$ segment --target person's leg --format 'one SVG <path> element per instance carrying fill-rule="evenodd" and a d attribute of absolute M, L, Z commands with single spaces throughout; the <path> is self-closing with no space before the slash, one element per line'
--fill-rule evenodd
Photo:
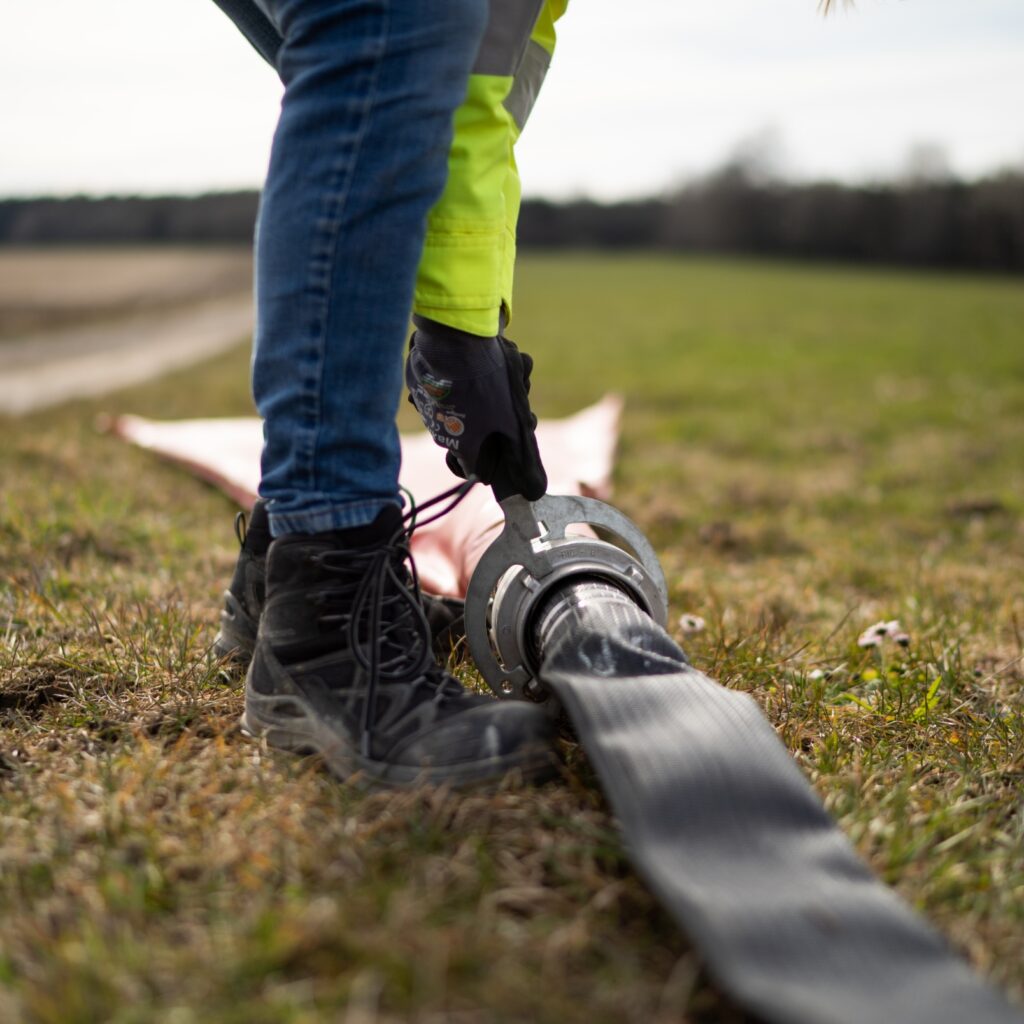
<path fill-rule="evenodd" d="M 513 151 L 544 80 L 555 46 L 555 22 L 564 14 L 569 0 L 510 0 L 503 4 L 492 4 L 491 19 L 470 78 L 467 98 L 457 112 L 446 189 L 430 215 L 426 243 L 416 282 L 415 311 L 419 316 L 471 334 L 491 337 L 499 332 L 499 313 L 511 316 L 515 237 L 520 198 L 520 184 Z"/>
<path fill-rule="evenodd" d="M 218 656 L 228 659 L 244 671 L 251 659 L 256 640 L 258 624 L 264 602 L 265 586 L 265 560 L 271 540 L 266 500 L 259 499 L 248 516 L 236 520 L 236 531 L 240 545 L 240 552 L 231 583 L 225 592 L 219 632 L 214 643 L 214 649 Z M 283 40 L 266 7 L 268 0 L 214 0 L 232 20 L 258 53 L 276 70 L 278 54 Z M 451 650 L 462 616 L 461 601 L 423 593 L 424 608 L 434 637 L 435 649 L 443 653 Z"/>
<path fill-rule="evenodd" d="M 267 501 L 260 499 L 252 510 L 247 528 L 240 535 L 241 553 L 229 587 L 224 594 L 224 604 L 214 648 L 219 655 L 233 660 L 244 670 L 248 665 L 255 645 L 258 621 L 263 607 L 265 560 L 270 541 Z M 276 71 L 283 40 L 274 18 L 275 0 L 214 0 L 270 66 Z M 446 600 L 424 594 L 424 607 L 437 644 L 448 644 L 443 649 L 451 649 L 450 632 L 461 618 L 461 602 Z M 265 250 L 276 245 L 272 226 L 269 240 L 264 232 Z"/>
<path fill-rule="evenodd" d="M 254 394 L 265 432 L 261 494 L 267 500 L 272 534 L 305 533 L 369 524 L 385 506 L 398 504 L 399 445 L 394 421 L 401 385 L 401 364 L 416 269 L 423 246 L 427 213 L 444 188 L 453 113 L 465 95 L 467 77 L 483 31 L 486 5 L 482 0 L 423 0 L 414 4 L 383 0 L 264 0 L 264 6 L 283 39 L 276 62 L 286 87 L 257 229 L 257 320 L 253 375 Z"/>
<path fill-rule="evenodd" d="M 358 772 L 377 783 L 408 786 L 424 780 L 457 784 L 494 780 L 513 768 L 530 777 L 550 769 L 552 728 L 541 708 L 469 694 L 434 662 L 423 604 L 406 568 L 408 535 L 398 505 L 398 445 L 394 419 L 401 382 L 402 352 L 428 210 L 444 188 L 452 115 L 460 101 L 483 26 L 485 0 L 259 0 L 282 39 L 276 63 L 286 89 L 260 212 L 257 236 L 257 323 L 253 381 L 265 434 L 261 489 L 273 539 L 264 561 L 265 595 L 246 686 L 242 731 L 288 751 L 319 755 L 342 778 Z"/>

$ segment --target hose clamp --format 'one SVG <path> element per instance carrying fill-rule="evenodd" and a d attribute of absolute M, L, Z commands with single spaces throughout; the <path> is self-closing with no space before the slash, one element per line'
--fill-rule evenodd
<path fill-rule="evenodd" d="M 470 580 L 465 603 L 465 627 L 469 651 L 486 683 L 498 697 L 546 702 L 550 693 L 537 678 L 540 657 L 533 642 L 531 625 L 543 599 L 566 581 L 589 577 L 604 579 L 626 591 L 642 609 L 663 627 L 667 619 L 667 589 L 664 575 L 653 548 L 630 518 L 606 503 L 587 497 L 546 495 L 532 503 L 517 494 L 500 503 L 505 516 L 505 528 L 483 554 Z M 583 525 L 610 538 L 606 540 L 570 530 Z"/>

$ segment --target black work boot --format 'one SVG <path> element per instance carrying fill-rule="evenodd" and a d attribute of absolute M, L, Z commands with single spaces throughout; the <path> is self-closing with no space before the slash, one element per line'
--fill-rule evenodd
<path fill-rule="evenodd" d="M 241 548 L 229 588 L 224 592 L 219 631 L 214 641 L 213 650 L 216 657 L 228 659 L 242 673 L 247 667 L 253 654 L 265 593 L 266 554 L 272 540 L 265 501 L 258 498 L 248 518 L 240 511 L 235 519 L 235 531 Z M 444 661 L 464 636 L 464 602 L 456 598 L 444 597 L 423 593 L 422 597 L 436 655 Z"/>
<path fill-rule="evenodd" d="M 253 659 L 247 675 L 243 731 L 252 736 L 264 736 L 270 745 L 298 753 L 320 755 L 335 774 L 343 779 L 358 772 L 371 784 L 409 786 L 421 782 L 467 785 L 495 780 L 516 769 L 526 778 L 544 777 L 553 770 L 553 727 L 543 709 L 525 702 L 504 702 L 469 693 L 433 661 L 430 632 L 415 585 L 407 570 L 408 536 L 397 508 L 387 508 L 369 527 L 277 538 L 270 547 L 266 572 L 266 597 Z"/>
<path fill-rule="evenodd" d="M 244 668 L 251 658 L 255 644 L 259 619 L 265 597 L 265 570 L 266 554 L 271 542 L 266 502 L 258 499 L 247 522 L 244 513 L 239 512 L 235 519 L 235 531 L 241 548 L 229 589 L 223 593 L 224 603 L 220 618 L 220 630 L 214 642 L 214 653 L 219 657 L 229 659 Z"/>

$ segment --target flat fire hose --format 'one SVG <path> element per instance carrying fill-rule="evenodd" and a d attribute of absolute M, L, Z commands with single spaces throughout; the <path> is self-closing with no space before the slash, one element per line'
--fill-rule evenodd
<path fill-rule="evenodd" d="M 620 824 L 627 852 L 638 872 L 697 948 L 714 980 L 742 1007 L 773 1024 L 1017 1024 L 1024 1019 L 996 990 L 986 985 L 928 924 L 874 877 L 834 822 L 752 698 L 719 685 L 695 669 L 656 620 L 655 593 L 665 587 L 652 552 L 629 521 L 595 501 L 544 497 L 531 508 L 522 498 L 505 501 L 506 530 L 482 559 L 467 596 L 467 635 L 478 666 L 499 695 L 546 701 L 552 692 L 568 716 Z M 636 557 L 630 566 L 595 541 L 566 535 L 568 523 L 597 524 L 631 545 Z"/>

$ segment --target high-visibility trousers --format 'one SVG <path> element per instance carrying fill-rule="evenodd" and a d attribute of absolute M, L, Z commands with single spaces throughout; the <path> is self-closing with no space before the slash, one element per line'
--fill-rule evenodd
<path fill-rule="evenodd" d="M 495 335 L 499 328 L 499 313 L 511 319 L 517 223 L 522 189 L 513 152 L 546 74 L 555 46 L 555 22 L 564 14 L 569 0 L 491 0 L 489 24 L 469 83 L 466 100 L 456 113 L 446 189 L 431 212 L 415 293 L 415 313 L 477 335 Z"/>

